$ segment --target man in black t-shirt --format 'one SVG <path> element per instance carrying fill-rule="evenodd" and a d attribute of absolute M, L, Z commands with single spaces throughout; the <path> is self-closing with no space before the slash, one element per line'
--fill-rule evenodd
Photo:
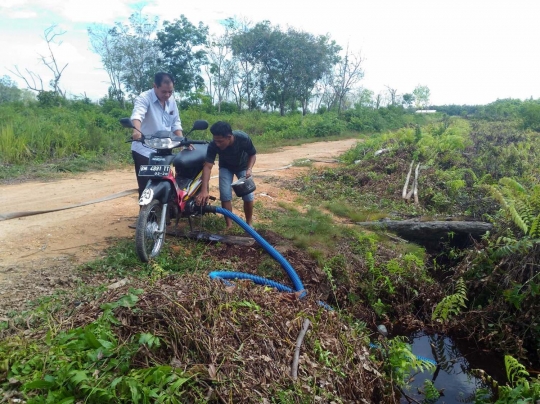
<path fill-rule="evenodd" d="M 198 205 L 204 205 L 208 203 L 209 195 L 209 183 L 211 171 L 215 161 L 216 155 L 219 155 L 219 180 L 220 198 L 222 207 L 232 212 L 232 185 L 234 175 L 238 178 L 244 177 L 249 178 L 252 174 L 252 170 L 256 160 L 256 150 L 249 136 L 245 133 L 238 130 L 232 131 L 231 127 L 227 122 L 217 121 L 210 129 L 213 136 L 213 141 L 209 144 L 205 164 L 203 170 L 201 191 L 197 198 Z M 252 226 L 253 206 L 254 197 L 253 193 L 243 196 L 245 219 L 248 225 Z M 233 221 L 229 218 L 225 217 L 227 230 L 231 227 Z"/>

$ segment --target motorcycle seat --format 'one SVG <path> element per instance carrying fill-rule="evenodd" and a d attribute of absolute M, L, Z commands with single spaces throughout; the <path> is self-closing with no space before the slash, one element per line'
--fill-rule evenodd
<path fill-rule="evenodd" d="M 177 172 L 180 172 L 184 169 L 190 169 L 197 168 L 202 169 L 206 156 L 208 145 L 201 145 L 197 144 L 199 145 L 194 145 L 195 149 L 191 150 L 186 149 L 181 151 L 177 153 L 173 161 L 173 164 Z"/>

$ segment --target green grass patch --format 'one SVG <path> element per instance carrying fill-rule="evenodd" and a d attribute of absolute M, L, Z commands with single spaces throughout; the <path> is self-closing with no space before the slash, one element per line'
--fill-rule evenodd
<path fill-rule="evenodd" d="M 359 210 L 350 204 L 345 202 L 340 201 L 324 202 L 322 206 L 337 216 L 349 219 L 354 222 L 375 221 L 387 217 L 388 215 L 385 211 L 371 210 Z"/>

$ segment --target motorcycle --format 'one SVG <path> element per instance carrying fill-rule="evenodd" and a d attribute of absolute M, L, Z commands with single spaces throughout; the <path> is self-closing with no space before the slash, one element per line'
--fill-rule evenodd
<path fill-rule="evenodd" d="M 193 230 L 191 217 L 204 214 L 202 207 L 196 205 L 195 198 L 200 191 L 202 180 L 202 171 L 209 142 L 201 140 L 190 140 L 186 137 L 196 130 L 204 130 L 208 128 L 208 122 L 203 120 L 197 120 L 190 131 L 182 138 L 169 131 L 159 131 L 152 135 L 146 135 L 141 132 L 141 139 L 132 141 L 140 141 L 155 150 L 150 156 L 148 165 L 141 165 L 138 175 L 148 177 L 148 182 L 139 200 L 140 210 L 136 226 L 136 251 L 140 261 L 147 262 L 158 255 L 164 243 L 167 225 L 172 219 L 176 219 L 176 226 L 180 218 L 188 218 L 191 230 Z M 119 120 L 123 127 L 137 130 L 129 118 L 123 118 Z M 183 148 L 177 154 L 172 153 L 175 148 Z M 197 145 L 194 149 L 189 145 Z"/>

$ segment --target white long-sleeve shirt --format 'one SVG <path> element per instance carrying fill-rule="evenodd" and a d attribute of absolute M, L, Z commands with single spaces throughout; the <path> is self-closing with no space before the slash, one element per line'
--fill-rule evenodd
<path fill-rule="evenodd" d="M 174 131 L 182 129 L 178 108 L 173 95 L 165 103 L 164 108 L 157 97 L 153 88 L 140 94 L 134 101 L 134 108 L 131 116 L 131 120 L 138 119 L 141 123 L 141 132 L 146 135 L 151 135 L 160 130 Z M 132 143 L 131 150 L 148 157 L 153 150 L 137 141 Z"/>

